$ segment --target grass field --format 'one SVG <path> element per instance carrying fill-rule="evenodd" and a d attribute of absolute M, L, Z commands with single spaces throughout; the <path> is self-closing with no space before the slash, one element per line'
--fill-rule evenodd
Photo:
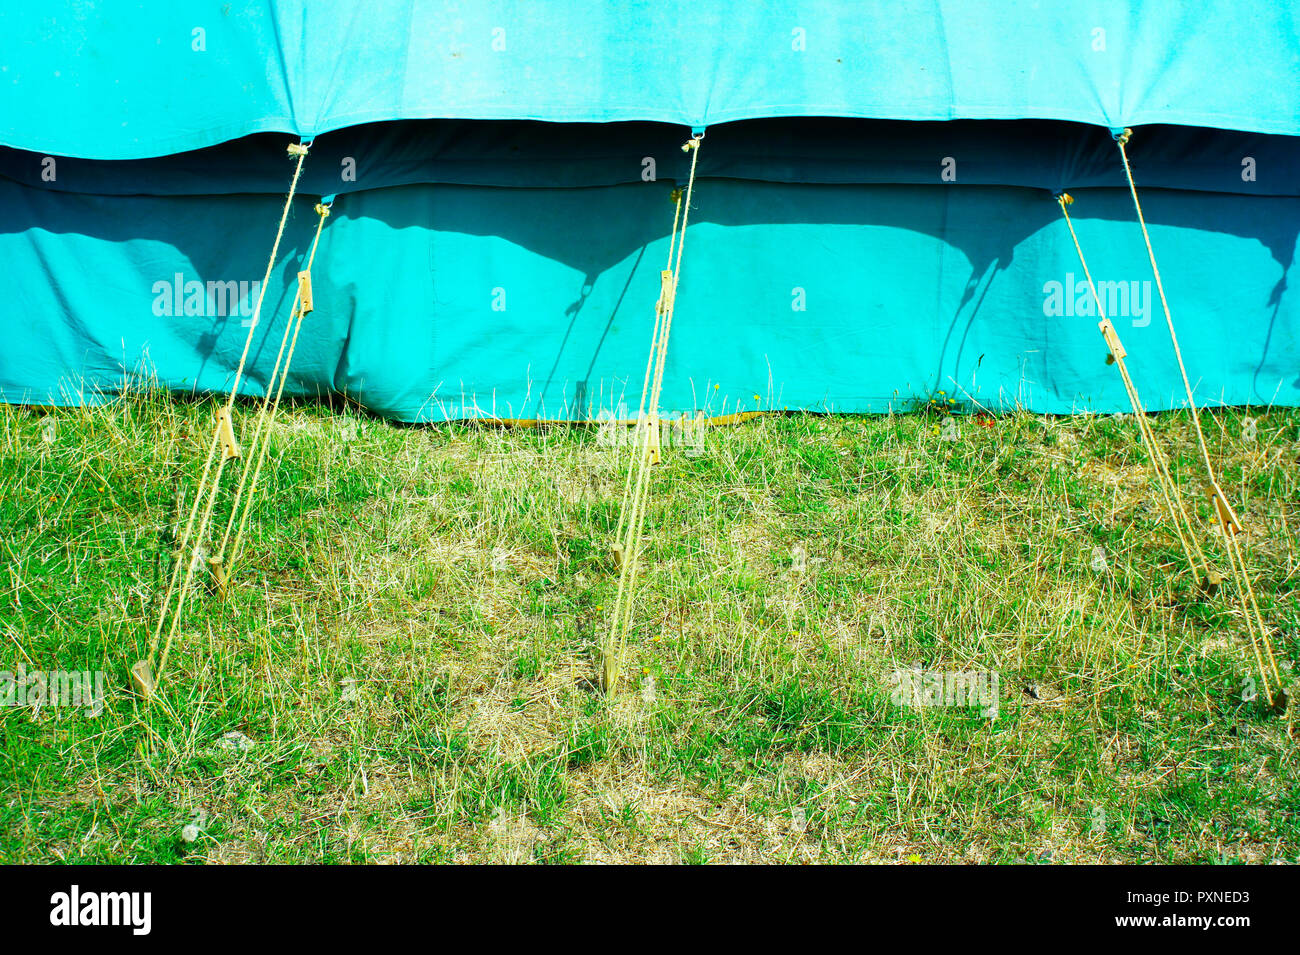
<path fill-rule="evenodd" d="M 103 670 L 108 694 L 101 713 L 49 706 L 0 707 L 0 862 L 143 862 L 1274 862 L 1300 859 L 1300 795 L 1294 711 L 1273 716 L 1249 693 L 1253 665 L 1234 591 L 1205 596 L 1194 587 L 1160 505 L 1132 417 L 955 416 L 933 410 L 871 418 L 780 414 L 707 433 L 698 456 L 670 447 L 654 471 L 649 531 L 624 692 L 609 700 L 597 689 L 595 649 L 608 622 L 617 574 L 609 551 L 629 456 L 587 428 L 406 427 L 308 403 L 281 412 L 242 564 L 226 600 L 200 589 L 153 704 L 132 695 L 127 667 L 143 654 L 170 562 L 173 531 L 202 462 L 214 405 L 142 393 L 95 408 L 45 412 L 0 405 L 0 670 Z M 1280 410 L 1207 414 L 1204 419 L 1226 491 L 1238 507 L 1258 595 L 1288 681 L 1300 654 L 1296 532 L 1300 509 L 1300 413 Z M 998 675 L 997 718 L 978 706 L 900 706 L 893 674 L 914 669 Z M 1211 552 L 1223 565 L 1186 416 L 1155 419 Z"/>

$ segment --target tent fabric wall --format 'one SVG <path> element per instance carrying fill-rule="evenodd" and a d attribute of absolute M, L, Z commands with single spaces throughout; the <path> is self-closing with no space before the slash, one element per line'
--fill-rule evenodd
<path fill-rule="evenodd" d="M 363 123 L 415 118 L 530 119 L 557 122 L 653 121 L 696 127 L 764 117 L 827 116 L 913 120 L 1046 118 L 1114 127 L 1161 123 L 1300 135 L 1300 13 L 1293 4 L 1135 0 L 878 0 L 839 4 L 816 0 L 701 0 L 688 4 L 591 0 L 520 4 L 499 0 L 468 4 L 445 0 L 235 0 L 220 4 L 146 0 L 100 4 L 60 0 L 0 7 L 0 145 L 70 157 L 120 159 L 167 155 L 270 130 L 309 137 Z"/>
<path fill-rule="evenodd" d="M 903 409 L 941 389 L 991 408 L 1025 407 L 1039 412 L 1122 411 L 1128 405 L 1091 316 L 1063 303 L 1054 315 L 1048 283 L 1060 282 L 1062 297 L 1087 305 L 1076 257 L 1054 201 L 1042 190 L 999 186 L 821 185 L 707 179 L 699 182 L 661 406 L 665 413 L 783 407 L 859 413 Z M 289 389 L 298 394 L 344 393 L 380 414 L 413 422 L 467 417 L 588 418 L 637 401 L 671 218 L 669 182 L 566 189 L 534 189 L 416 184 L 339 196 L 314 265 L 316 303 L 296 358 Z M 73 381 L 108 393 L 143 362 L 171 389 L 219 392 L 228 388 L 246 333 L 240 313 L 224 314 L 204 290 L 187 313 L 184 282 L 260 278 L 281 202 L 274 197 L 129 197 L 68 194 L 0 181 L 0 258 L 18 280 L 13 316 L 9 336 L 0 360 L 0 390 L 6 400 L 42 403 L 94 400 Z M 1222 194 L 1153 189 L 1144 202 L 1199 401 L 1209 404 L 1300 404 L 1300 358 L 1295 251 L 1300 198 L 1249 200 Z M 1076 225 L 1096 278 L 1142 289 L 1116 321 L 1147 404 L 1156 409 L 1182 406 L 1181 387 L 1127 191 L 1099 187 L 1076 191 Z M 245 393 L 261 393 L 315 219 L 309 197 L 296 202 L 255 339 Z"/>
<path fill-rule="evenodd" d="M 687 169 L 678 147 L 691 127 L 708 127 L 661 410 L 726 412 L 755 406 L 865 412 L 905 407 L 940 390 L 998 409 L 1124 411 L 1128 401 L 1104 353 L 1053 193 L 1069 188 L 1089 265 L 1116 298 L 1116 322 L 1148 405 L 1179 408 L 1184 400 L 1111 132 L 1138 126 L 1130 151 L 1197 395 L 1203 403 L 1300 404 L 1295 257 L 1300 211 L 1300 13 L 1294 5 L 1108 0 L 1063 4 L 1034 0 L 703 0 L 690 4 L 412 0 L 233 0 L 227 3 L 57 1 L 0 7 L 0 257 L 10 283 L 1 304 L 0 399 L 44 404 L 94 400 L 143 368 L 179 392 L 229 389 L 291 168 L 283 148 L 299 137 L 313 141 L 242 389 L 256 395 L 266 379 L 321 195 L 338 195 L 313 272 L 317 300 L 289 384 L 295 394 L 343 393 L 394 419 L 589 417 L 638 395 L 672 211 L 666 195 Z"/>

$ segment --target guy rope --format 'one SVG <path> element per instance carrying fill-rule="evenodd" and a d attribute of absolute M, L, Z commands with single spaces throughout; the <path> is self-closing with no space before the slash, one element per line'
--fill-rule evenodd
<path fill-rule="evenodd" d="M 1109 350 L 1108 360 L 1118 367 L 1140 434 L 1157 477 L 1157 483 L 1174 527 L 1195 576 L 1200 580 L 1208 580 L 1210 572 L 1207 560 L 1197 541 L 1193 523 L 1184 506 L 1176 483 L 1171 475 L 1168 460 L 1158 443 L 1125 360 L 1128 354 L 1111 322 L 1105 313 L 1068 211 L 1075 199 L 1067 193 L 1061 193 L 1057 198 L 1079 258 L 1092 297 L 1100 317 L 1099 328 Z"/>
<path fill-rule="evenodd" d="M 685 195 L 677 188 L 673 192 L 675 212 L 666 268 L 660 272 L 660 287 L 637 420 L 637 436 L 626 480 L 613 552 L 620 574 L 610 627 L 601 654 L 601 683 L 608 696 L 617 691 L 633 609 L 633 591 L 641 554 L 650 466 L 659 460 L 659 429 L 658 410 L 668 342 L 671 329 L 700 145 L 705 132 L 696 130 L 682 149 L 692 155 Z"/>
<path fill-rule="evenodd" d="M 305 270 L 299 272 L 295 298 L 290 311 L 290 321 L 286 324 L 275 365 L 258 413 L 257 426 L 248 453 L 250 461 L 256 455 L 256 462 L 248 489 L 248 497 L 241 512 L 240 506 L 249 472 L 247 465 L 242 472 L 220 547 L 211 562 L 219 586 L 223 589 L 237 559 L 269 444 L 269 433 L 276 417 L 303 320 L 313 309 L 311 270 L 323 225 L 330 212 L 327 203 L 321 202 L 314 207 L 319 218 Z M 231 532 L 238 516 L 239 524 L 232 543 Z M 286 342 L 289 350 L 285 355 Z"/>
<path fill-rule="evenodd" d="M 1126 147 L 1132 135 L 1132 129 L 1125 128 L 1115 138 L 1166 321 L 1175 358 L 1178 365 L 1208 481 L 1207 491 L 1224 538 L 1230 565 L 1242 604 L 1265 696 L 1270 706 L 1276 709 L 1284 709 L 1287 702 L 1268 630 L 1259 611 L 1238 536 L 1241 526 L 1219 483 L 1199 417 L 1199 412 L 1182 355 L 1162 280 L 1136 187 Z M 1277 695 L 1270 686 L 1271 674 Z"/>
<path fill-rule="evenodd" d="M 266 441 L 278 407 L 303 318 L 312 309 L 310 271 L 329 206 L 323 202 L 315 205 L 318 221 L 305 270 L 299 273 L 298 288 L 276 361 L 262 401 L 253 438 L 246 455 L 236 438 L 232 413 L 263 304 L 309 146 L 306 142 L 289 145 L 287 153 L 297 161 L 241 355 L 227 399 L 215 414 L 212 438 L 191 507 L 177 546 L 171 574 L 146 656 L 132 666 L 133 683 L 141 694 L 150 698 L 163 676 L 172 644 L 180 626 L 186 601 L 192 589 L 196 568 L 207 561 L 219 588 L 222 592 L 238 550 L 266 451 Z M 215 557 L 207 552 L 206 543 L 222 475 L 229 460 L 241 458 L 244 464 L 226 530 Z M 246 486 L 248 495 L 232 545 L 227 549 Z"/>
<path fill-rule="evenodd" d="M 1207 492 L 1222 533 L 1232 574 L 1247 623 L 1247 629 L 1264 696 L 1271 708 L 1283 710 L 1287 703 L 1269 634 L 1260 612 L 1238 537 L 1241 525 L 1220 486 L 1202 428 L 1197 407 L 1136 188 L 1126 150 L 1132 131 L 1126 128 L 1116 139 L 1156 284 L 1184 388 L 1208 482 Z M 1206 590 L 1214 593 L 1223 579 L 1211 566 L 1197 539 L 1196 529 L 1185 507 L 1165 454 L 1158 444 L 1125 361 L 1127 353 L 1111 321 L 1106 316 L 1067 208 L 1075 202 L 1068 193 L 1056 196 L 1075 247 L 1100 319 L 1099 327 L 1123 381 L 1143 441 L 1147 449 L 1165 505 L 1195 576 Z"/>

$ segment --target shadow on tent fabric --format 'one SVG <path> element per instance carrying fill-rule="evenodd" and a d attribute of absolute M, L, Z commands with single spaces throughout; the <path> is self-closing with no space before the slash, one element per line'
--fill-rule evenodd
<path fill-rule="evenodd" d="M 738 121 L 710 128 L 701 174 L 711 178 L 818 184 L 1002 185 L 1047 189 L 1126 186 L 1110 131 L 1085 124 L 1034 120 L 964 120 L 925 122 L 800 117 Z M 419 183 L 538 188 L 570 188 L 685 179 L 690 161 L 678 148 L 689 132 L 680 126 L 644 122 L 560 124 L 531 121 L 443 120 L 377 122 L 322 134 L 314 140 L 299 186 L 307 194 L 341 194 Z M 0 146 L 0 176 L 44 190 L 105 195 L 281 195 L 287 184 L 286 134 L 260 133 L 202 149 L 149 159 L 108 161 L 58 157 Z M 1140 187 L 1238 193 L 1249 196 L 1300 195 L 1300 137 L 1160 125 L 1139 127 L 1129 150 Z M 1250 157 L 1251 175 L 1243 174 L 1243 158 Z M 55 160 L 55 180 L 47 181 Z"/>
<path fill-rule="evenodd" d="M 729 381 L 752 381 L 763 361 L 764 337 L 776 332 L 777 378 L 799 384 L 794 401 L 809 407 L 826 395 L 878 400 L 899 380 L 919 395 L 953 380 L 968 388 L 981 365 L 997 381 L 1013 373 L 984 359 L 992 350 L 1037 352 L 1035 372 L 1066 405 L 1077 395 L 1115 396 L 1113 376 L 1095 368 L 1095 323 L 1045 321 L 1037 288 L 1077 266 L 1055 203 L 1048 192 L 992 186 L 837 186 L 700 180 L 684 264 L 682 297 L 665 386 L 675 403 L 689 403 L 694 382 L 719 361 Z M 607 401 L 601 384 L 621 378 L 628 394 L 638 394 L 671 220 L 670 181 L 572 190 L 417 185 L 341 196 L 317 254 L 318 312 L 296 361 L 289 392 L 312 394 L 323 385 L 359 397 L 383 413 L 405 418 L 420 411 L 441 380 L 510 392 L 514 417 Z M 276 197 L 105 197 L 58 194 L 0 181 L 7 216 L 0 223 L 0 239 L 26 313 L 50 318 L 30 331 L 33 366 L 0 371 L 0 382 L 39 383 L 71 371 L 111 383 L 131 361 L 118 347 L 147 348 L 173 388 L 222 391 L 244 343 L 241 315 L 157 315 L 154 284 L 173 280 L 260 280 L 282 203 Z M 1287 313 L 1286 277 L 1295 260 L 1299 200 L 1145 190 L 1142 197 L 1178 325 L 1200 356 L 1214 354 L 1226 315 L 1270 315 L 1263 353 L 1250 356 L 1258 394 L 1274 343 L 1273 324 Z M 1145 281 L 1150 273 L 1127 189 L 1077 189 L 1079 234 L 1098 275 Z M 251 357 L 251 386 L 269 374 L 298 269 L 316 220 L 306 195 L 293 207 Z M 1280 276 L 1264 273 L 1256 260 L 1202 262 L 1216 234 L 1260 242 L 1280 268 Z M 772 305 L 779 284 L 813 286 L 838 311 L 805 317 Z M 524 400 L 514 393 L 538 356 L 545 356 L 541 391 Z M 1151 346 L 1145 356 L 1163 389 L 1154 402 L 1168 401 L 1168 355 Z M 905 339 L 901 356 L 860 353 L 874 335 Z M 506 321 L 486 307 L 489 291 L 504 282 L 513 305 Z M 1155 345 L 1157 328 L 1132 332 Z M 1075 359 L 1074 343 L 1084 343 L 1090 354 Z"/>

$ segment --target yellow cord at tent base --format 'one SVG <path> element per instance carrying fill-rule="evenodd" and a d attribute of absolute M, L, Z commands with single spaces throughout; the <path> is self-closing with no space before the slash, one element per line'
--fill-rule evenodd
<path fill-rule="evenodd" d="M 1208 562 L 1196 539 L 1192 521 L 1185 508 L 1170 470 L 1168 459 L 1158 444 L 1126 362 L 1127 353 L 1112 323 L 1106 315 L 1069 214 L 1068 207 L 1075 200 L 1067 193 L 1062 193 L 1057 199 L 1081 263 L 1090 292 L 1100 317 L 1099 328 L 1109 350 L 1108 359 L 1117 366 L 1139 429 L 1140 435 L 1156 475 L 1156 481 L 1169 516 L 1194 574 L 1201 581 L 1209 581 L 1211 577 Z"/>
<path fill-rule="evenodd" d="M 1166 455 L 1158 443 L 1125 360 L 1127 353 L 1113 325 L 1105 314 L 1068 210 L 1075 200 L 1067 193 L 1062 193 L 1057 199 L 1069 231 L 1100 319 L 1099 327 L 1109 349 L 1109 358 L 1118 368 L 1171 521 L 1194 573 L 1202 587 L 1209 592 L 1215 592 L 1224 578 L 1211 565 L 1199 543 L 1195 526 L 1184 504 Z M 1222 529 L 1229 565 L 1247 622 L 1248 633 L 1264 696 L 1270 707 L 1279 711 L 1285 708 L 1286 700 L 1270 639 L 1257 605 L 1238 538 L 1241 527 L 1216 478 L 1170 315 L 1152 250 L 1139 207 L 1139 218 L 1150 255 L 1175 352 L 1185 387 L 1199 445 L 1208 474 L 1210 499 Z M 1131 130 L 1118 140 L 1122 155 Z M 1129 180 L 1135 203 L 1137 198 L 1130 171 Z M 1129 170 L 1125 154 L 1125 170 Z"/>
<path fill-rule="evenodd" d="M 1270 706 L 1276 710 L 1285 708 L 1286 696 L 1282 689 L 1271 640 L 1256 601 L 1238 536 L 1242 529 L 1220 486 L 1201 424 L 1197 405 L 1179 343 L 1167 297 L 1136 186 L 1126 146 L 1132 138 L 1132 130 L 1126 128 L 1115 138 L 1165 318 L 1172 348 L 1183 384 L 1198 444 L 1206 470 L 1210 496 L 1224 534 L 1233 573 L 1249 628 L 1265 696 Z M 1274 680 L 1275 695 L 1267 680 L 1270 669 Z M 1264 650 L 1263 655 L 1255 644 L 1255 631 Z M 1266 654 L 1270 666 L 1266 668 L 1263 661 Z"/>
<path fill-rule="evenodd" d="M 215 415 L 212 436 L 191 507 L 177 543 L 172 569 L 145 657 L 131 667 L 132 680 L 138 692 L 147 698 L 153 696 L 165 673 L 170 651 L 181 624 L 187 599 L 192 590 L 196 569 L 203 564 L 208 563 L 219 588 L 224 588 L 229 572 L 220 552 L 214 559 L 206 550 L 209 529 L 216 504 L 222 476 L 228 462 L 238 460 L 244 463 L 243 475 L 248 475 L 250 458 L 257 452 L 262 432 L 262 415 L 253 442 L 246 448 L 240 448 L 233 425 L 233 408 L 245 371 L 253 337 L 260 323 L 262 308 L 309 147 L 307 143 L 293 143 L 287 149 L 288 156 L 297 160 L 246 337 L 229 393 Z M 313 257 L 320 234 L 319 223 L 311 251 Z M 318 205 L 321 225 L 329 211 Z M 303 314 L 295 298 L 299 326 Z M 275 384 L 273 371 L 268 397 Z M 276 372 L 280 372 L 280 360 L 277 356 Z M 288 364 L 286 360 L 282 374 L 287 374 Z M 241 494 L 245 480 L 241 477 Z M 262 448 L 258 461 L 265 455 Z"/>
<path fill-rule="evenodd" d="M 626 479 L 613 551 L 619 570 L 618 586 L 610 626 L 601 649 L 600 670 L 601 686 L 608 697 L 617 694 L 632 619 L 634 586 L 643 548 L 642 536 L 648 495 L 650 467 L 658 457 L 658 413 L 667 349 L 681 273 L 681 263 L 690 211 L 702 133 L 697 133 L 681 148 L 692 155 L 686 193 L 674 189 L 675 212 L 667 266 L 661 273 L 660 295 L 657 302 L 640 408 L 638 412 L 635 448 Z"/>
<path fill-rule="evenodd" d="M 243 497 L 250 467 L 244 468 L 236 491 L 229 518 L 213 566 L 223 580 L 230 575 L 237 560 L 269 444 L 269 435 L 277 413 L 304 318 L 312 309 L 311 270 L 325 219 L 330 215 L 328 206 L 319 203 L 314 207 L 319 219 L 310 249 L 306 269 L 298 274 L 298 285 L 275 363 L 259 411 L 254 437 L 248 451 L 250 460 L 255 459 L 247 501 Z M 232 544 L 230 535 L 237 519 L 238 527 Z M 286 342 L 289 349 L 285 355 Z"/>

